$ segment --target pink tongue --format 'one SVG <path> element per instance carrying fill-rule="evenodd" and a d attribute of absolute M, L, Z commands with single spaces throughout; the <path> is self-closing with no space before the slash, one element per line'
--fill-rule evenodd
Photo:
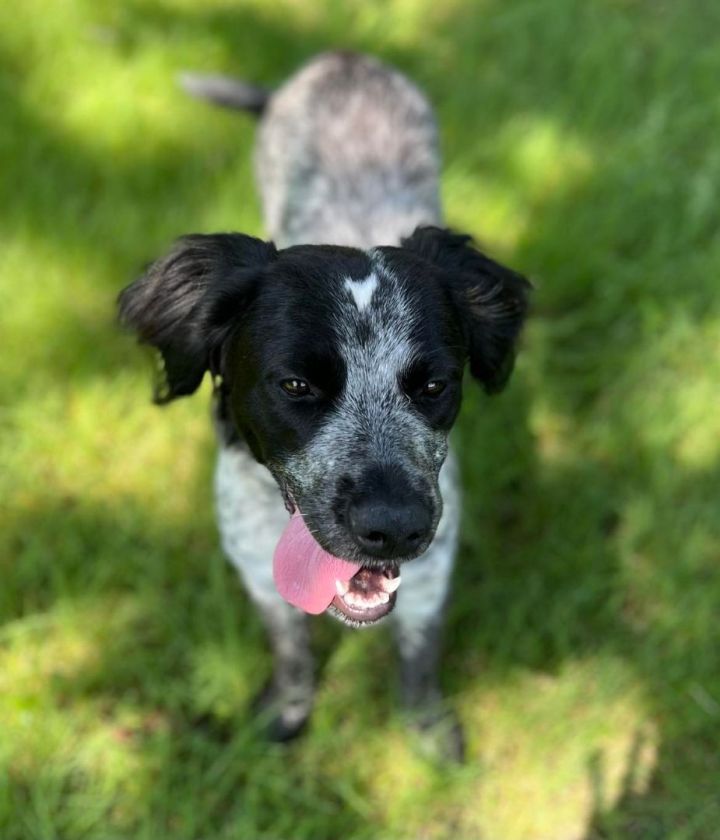
<path fill-rule="evenodd" d="M 274 555 L 273 570 L 275 584 L 280 595 L 291 604 L 308 613 L 321 614 L 330 604 L 336 593 L 335 581 L 339 579 L 346 582 L 360 570 L 360 565 L 335 557 L 322 549 L 309 531 L 300 513 L 296 510 L 277 544 Z"/>

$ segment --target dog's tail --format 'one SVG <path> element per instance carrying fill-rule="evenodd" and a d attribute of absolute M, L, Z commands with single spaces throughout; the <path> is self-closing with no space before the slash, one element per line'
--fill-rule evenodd
<path fill-rule="evenodd" d="M 224 107 L 246 111 L 258 116 L 262 114 L 270 98 L 272 91 L 264 87 L 225 76 L 190 72 L 183 72 L 178 77 L 179 84 L 189 95 L 202 99 L 208 100 Z"/>

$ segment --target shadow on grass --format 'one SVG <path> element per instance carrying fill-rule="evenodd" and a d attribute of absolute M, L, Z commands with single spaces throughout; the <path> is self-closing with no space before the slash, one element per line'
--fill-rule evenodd
<path fill-rule="evenodd" d="M 45 507 L 9 522 L 17 536 L 9 547 L 15 570 L 3 592 L 5 624 L 0 625 L 0 654 L 4 662 L 2 681 L 16 699 L 4 708 L 3 757 L 9 754 L 12 771 L 0 788 L 0 825 L 4 839 L 80 835 L 88 831 L 129 831 L 135 836 L 156 836 L 159 829 L 175 837 L 232 836 L 293 836 L 293 824 L 310 817 L 310 825 L 321 825 L 316 836 L 347 836 L 357 815 L 353 801 L 363 799 L 361 784 L 347 772 L 339 783 L 332 752 L 302 759 L 303 743 L 286 748 L 268 744 L 248 705 L 270 672 L 265 640 L 257 615 L 215 544 L 215 534 L 193 522 L 172 524 L 139 505 L 124 503 L 122 515 L 87 500 Z M 177 790 L 187 790 L 187 800 L 178 801 Z M 199 492 L 198 506 L 208 500 Z"/>
<path fill-rule="evenodd" d="M 448 628 L 447 685 L 460 695 L 487 674 L 501 679 L 517 668 L 552 674 L 570 660 L 603 651 L 623 659 L 642 680 L 658 731 L 658 752 L 650 781 L 641 785 L 634 776 L 640 747 L 630 753 L 620 799 L 609 801 L 601 756 L 587 768 L 594 799 L 585 838 L 708 837 L 718 818 L 720 684 L 713 617 L 720 586 L 708 552 L 720 539 L 712 504 L 720 494 L 718 467 L 693 470 L 650 442 L 632 408 L 624 405 L 634 372 L 653 368 L 656 348 L 680 321 L 698 330 L 718 313 L 714 284 L 700 271 L 715 219 L 704 195 L 717 166 L 690 142 L 704 126 L 696 110 L 680 121 L 687 89 L 705 90 L 697 62 L 688 61 L 681 45 L 709 26 L 705 15 L 558 2 L 547 15 L 543 6 L 483 4 L 487 27 L 464 6 L 444 17 L 427 52 L 349 30 L 340 45 L 372 50 L 405 68 L 428 87 L 439 109 L 449 164 L 459 164 L 470 178 L 494 177 L 509 190 L 519 177 L 501 149 L 475 140 L 504 130 L 517 118 L 546 120 L 585 142 L 593 163 L 578 185 L 549 192 L 531 201 L 526 229 L 507 258 L 539 278 L 535 319 L 526 344 L 527 361 L 509 392 L 491 404 L 469 389 L 459 431 L 466 483 L 466 526 Z M 126 734 L 151 770 L 142 812 L 183 837 L 201 829 L 221 837 L 244 828 L 250 837 L 271 830 L 282 836 L 314 809 L 308 837 L 360 836 L 357 803 L 367 799 L 368 781 L 344 766 L 331 748 L 276 750 L 261 745 L 243 705 L 266 663 L 260 626 L 219 555 L 211 532 L 170 524 L 138 506 L 119 524 L 111 510 L 58 503 L 12 523 L 15 565 L 3 586 L 6 616 L 51 610 L 54 604 L 90 596 L 101 606 L 135 600 L 134 617 L 98 645 L 98 658 L 57 686 L 63 703 L 128 701 L 140 716 Z M 87 360 L 73 375 L 107 377 L 127 362 L 120 338 L 112 357 L 89 352 L 109 327 L 113 296 L 164 238 L 186 231 L 182 216 L 212 202 L 207 180 L 231 177 L 235 164 L 229 156 L 213 164 L 212 135 L 200 157 L 193 139 L 178 135 L 168 147 L 136 148 L 121 160 L 64 135 L 16 92 L 5 104 L 5 123 L 26 140 L 9 180 L 2 210 L 5 229 L 102 264 L 108 318 L 99 322 L 60 314 L 45 339 Z M 175 13 L 162 4 L 129 4 L 117 25 L 119 45 L 129 54 L 147 38 L 203 38 L 222 45 L 230 70 L 261 81 L 278 81 L 307 56 L 338 43 L 338 18 L 297 27 L 257 13 L 193 9 Z M 208 710 L 237 724 L 237 735 L 221 748 L 210 733 L 187 731 L 191 715 Z M 533 430 L 533 411 L 544 403 L 564 421 L 553 454 Z M 191 766 L 203 783 L 202 827 L 191 800 L 169 813 L 168 799 L 187 786 L 183 768 Z M 581 457 L 572 439 L 589 440 L 586 426 L 609 425 L 612 444 Z M 383 678 L 376 674 L 359 696 L 384 711 L 392 706 Z M 219 637 L 221 661 L 237 650 L 241 680 L 211 669 Z M 627 568 L 646 561 L 650 581 L 642 592 Z M 47 779 L 61 816 L 68 781 Z M 248 156 L 251 131 L 237 123 L 238 156 Z M 380 716 L 361 708 L 354 735 Z M 35 793 L 21 780 L 16 793 L 24 808 Z M 48 366 L 57 374 L 69 372 L 69 359 L 61 355 Z M 73 534 L 73 544 L 53 549 L 55 533 Z M 112 800 L 96 820 L 117 819 Z M 336 633 L 322 629 L 320 645 L 328 648 Z M 638 524 L 638 507 L 650 521 Z"/>

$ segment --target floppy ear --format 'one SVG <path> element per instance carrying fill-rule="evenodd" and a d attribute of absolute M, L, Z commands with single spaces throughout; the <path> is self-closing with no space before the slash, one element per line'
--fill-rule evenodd
<path fill-rule="evenodd" d="M 418 227 L 410 237 L 402 241 L 402 246 L 420 255 L 448 273 L 452 300 L 460 316 L 467 342 L 470 371 L 488 393 L 500 392 L 507 382 L 514 367 L 515 345 L 527 312 L 530 283 L 519 274 L 495 262 L 473 247 L 471 237 L 436 227 Z"/>
<path fill-rule="evenodd" d="M 242 234 L 187 235 L 177 241 L 168 255 L 153 263 L 145 274 L 122 292 L 118 300 L 121 323 L 137 332 L 141 342 L 157 348 L 162 358 L 162 374 L 154 386 L 155 403 L 165 403 L 177 397 L 193 393 L 199 386 L 207 369 L 216 372 L 217 352 L 228 332 L 230 320 L 246 305 L 263 269 L 278 254 L 273 244 Z"/>

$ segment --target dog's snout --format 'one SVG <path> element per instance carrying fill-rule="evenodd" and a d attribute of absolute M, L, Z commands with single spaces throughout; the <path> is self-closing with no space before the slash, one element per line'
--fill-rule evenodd
<path fill-rule="evenodd" d="M 362 551 L 369 555 L 385 559 L 404 557 L 414 554 L 420 546 L 427 542 L 432 526 L 430 511 L 419 501 L 397 504 L 391 504 L 370 498 L 355 501 L 350 507 L 348 513 L 348 521 L 353 538 Z"/>

